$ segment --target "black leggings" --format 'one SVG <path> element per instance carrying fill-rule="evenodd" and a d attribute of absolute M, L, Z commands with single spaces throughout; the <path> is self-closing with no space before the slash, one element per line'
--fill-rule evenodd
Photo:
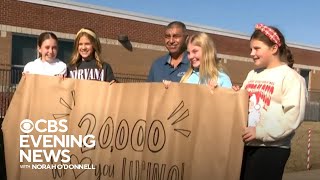
<path fill-rule="evenodd" d="M 284 169 L 287 161 L 290 155 L 290 149 L 287 149 L 275 147 L 255 147 L 245 146 L 244 151 L 242 164 L 241 175 L 240 179 L 243 180 L 281 180 L 283 175 Z"/>

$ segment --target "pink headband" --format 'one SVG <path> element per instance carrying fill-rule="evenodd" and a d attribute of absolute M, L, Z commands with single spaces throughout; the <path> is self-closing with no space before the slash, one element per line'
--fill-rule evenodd
<path fill-rule="evenodd" d="M 280 39 L 277 33 L 278 32 L 276 32 L 271 28 L 267 26 L 266 26 L 263 24 L 257 24 L 255 27 L 256 30 L 259 30 L 264 34 L 273 42 L 280 47 L 281 45 Z"/>

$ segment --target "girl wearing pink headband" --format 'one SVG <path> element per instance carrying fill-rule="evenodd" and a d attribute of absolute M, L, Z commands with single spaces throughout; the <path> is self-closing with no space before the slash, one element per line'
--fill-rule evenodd
<path fill-rule="evenodd" d="M 249 180 L 253 179 L 266 180 L 281 180 L 285 166 L 290 154 L 291 140 L 296 130 L 303 120 L 304 116 L 306 100 L 306 90 L 305 81 L 296 71 L 291 68 L 293 65 L 293 57 L 285 42 L 284 36 L 277 28 L 266 26 L 262 24 L 257 24 L 250 40 L 251 56 L 257 69 L 250 71 L 241 88 L 248 90 L 250 102 L 248 124 L 243 133 L 243 140 L 245 144 L 241 175 L 241 180 Z M 288 64 L 281 62 L 286 60 Z M 240 88 L 234 87 L 235 91 Z"/>

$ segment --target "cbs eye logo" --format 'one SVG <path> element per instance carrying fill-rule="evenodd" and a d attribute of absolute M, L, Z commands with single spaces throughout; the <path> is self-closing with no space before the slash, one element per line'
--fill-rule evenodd
<path fill-rule="evenodd" d="M 53 133 L 56 132 L 67 132 L 68 128 L 66 119 L 58 120 L 60 121 L 54 120 L 47 120 L 41 119 L 34 122 L 32 120 L 28 119 L 24 119 L 20 124 L 20 130 L 24 133 L 31 133 L 35 128 L 37 132 L 42 132 L 40 133 L 47 132 Z"/>
<path fill-rule="evenodd" d="M 34 125 L 32 121 L 28 119 L 23 120 L 20 124 L 20 130 L 24 133 L 29 133 L 34 129 Z"/>

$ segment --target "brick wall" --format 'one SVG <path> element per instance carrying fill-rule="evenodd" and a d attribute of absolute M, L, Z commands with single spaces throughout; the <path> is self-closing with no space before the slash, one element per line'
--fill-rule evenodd
<path fill-rule="evenodd" d="M 12 45 L 11 47 L 12 41 L 12 33 L 8 32 L 1 32 L 0 41 L 0 67 L 5 68 L 7 68 L 3 66 L 11 64 L 11 57 Z"/>
<path fill-rule="evenodd" d="M 310 90 L 319 92 L 320 95 L 320 71 L 311 71 L 310 74 L 310 82 L 311 80 L 310 86 Z"/>
<path fill-rule="evenodd" d="M 246 77 L 249 72 L 253 69 L 254 69 L 254 66 L 252 62 L 247 62 L 239 61 L 227 60 L 227 62 L 223 64 L 227 69 L 228 73 L 233 84 L 236 85 L 242 86 L 242 84 Z"/>
<path fill-rule="evenodd" d="M 162 44 L 163 43 L 162 39 L 165 28 L 164 26 L 117 18 L 95 14 L 71 10 L 46 6 L 11 0 L 1 0 L 0 18 L 0 23 L 2 24 L 39 29 L 43 29 L 53 31 L 75 34 L 81 27 L 89 27 L 95 30 L 100 37 L 105 37 L 113 39 L 117 39 L 118 35 L 123 33 L 128 35 L 131 41 L 155 44 Z"/>
<path fill-rule="evenodd" d="M 131 51 L 130 51 L 125 48 L 121 46 L 115 45 L 102 45 L 102 54 L 103 60 L 108 62 L 112 67 L 114 72 L 121 73 L 132 74 L 147 75 L 149 72 L 150 67 L 153 61 L 157 58 L 165 54 L 167 52 L 154 50 L 142 49 L 136 48 Z"/>
<path fill-rule="evenodd" d="M 0 0 L 0 24 L 4 24 L 8 25 L 38 29 L 43 29 L 53 31 L 75 34 L 81 27 L 89 27 L 95 30 L 99 36 L 112 39 L 117 39 L 118 34 L 128 34 L 130 41 L 158 45 L 163 45 L 163 36 L 165 28 L 164 26 L 142 22 L 95 14 L 60 8 L 46 6 L 12 0 Z M 224 54 L 249 57 L 249 44 L 248 40 L 241 39 L 219 35 L 211 34 L 211 35 L 215 42 L 218 52 Z M 302 64 L 316 66 L 320 66 L 320 52 L 302 49 L 292 48 L 293 53 L 295 57 L 296 62 Z"/>

